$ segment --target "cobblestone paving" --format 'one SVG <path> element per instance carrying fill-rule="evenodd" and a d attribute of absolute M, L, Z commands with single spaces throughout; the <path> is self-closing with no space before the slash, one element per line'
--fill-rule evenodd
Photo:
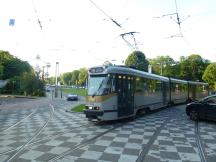
<path fill-rule="evenodd" d="M 40 134 L 30 143 L 14 157 L 13 161 L 47 161 L 60 155 L 58 161 L 83 161 L 93 162 L 100 161 L 116 161 L 129 162 L 136 161 L 139 155 L 143 155 L 144 161 L 149 162 L 201 162 L 196 142 L 195 131 L 195 122 L 191 121 L 186 115 L 184 110 L 184 106 L 180 106 L 166 109 L 137 119 L 133 121 L 129 121 L 96 139 L 81 147 L 75 147 L 79 144 L 98 135 L 112 128 L 115 124 L 96 125 L 88 121 L 83 114 L 70 113 L 64 111 L 76 102 L 68 102 L 64 100 L 51 101 L 55 108 L 54 115 L 52 119 Z M 49 113 L 48 104 L 43 103 L 43 107 L 41 106 L 30 116 L 15 126 L 7 130 L 7 128 L 24 118 L 35 110 L 32 108 L 28 109 L 10 110 L 9 109 L 0 111 L 0 120 L 1 124 L 0 133 L 0 161 L 5 161 L 15 154 L 21 146 L 25 144 L 46 121 L 49 117 Z M 201 141 L 207 161 L 212 162 L 216 161 L 216 122 L 200 121 L 199 126 Z M 62 153 L 65 155 L 61 157 Z"/>

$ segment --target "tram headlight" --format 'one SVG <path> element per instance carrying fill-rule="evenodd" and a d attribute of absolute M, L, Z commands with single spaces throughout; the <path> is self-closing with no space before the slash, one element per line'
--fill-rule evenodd
<path fill-rule="evenodd" d="M 92 110 L 93 107 L 91 106 L 87 107 Z"/>

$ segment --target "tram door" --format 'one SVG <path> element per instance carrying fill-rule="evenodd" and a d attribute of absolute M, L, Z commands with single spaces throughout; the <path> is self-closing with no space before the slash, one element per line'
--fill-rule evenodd
<path fill-rule="evenodd" d="M 122 75 L 118 75 L 117 79 L 118 101 L 118 117 L 122 117 L 132 115 L 134 112 L 134 95 L 133 88 L 134 90 L 133 83 L 133 77 Z"/>

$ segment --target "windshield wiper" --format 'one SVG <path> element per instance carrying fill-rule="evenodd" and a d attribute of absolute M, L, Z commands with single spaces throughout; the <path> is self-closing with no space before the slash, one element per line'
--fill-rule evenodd
<path fill-rule="evenodd" d="M 106 79 L 104 79 L 99 86 L 97 90 L 97 91 L 94 92 L 92 96 L 94 98 L 96 94 L 98 94 L 99 89 L 101 88 L 103 84 Z"/>

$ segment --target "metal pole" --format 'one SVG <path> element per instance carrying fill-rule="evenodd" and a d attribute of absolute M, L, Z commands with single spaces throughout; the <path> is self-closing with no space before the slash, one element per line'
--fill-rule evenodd
<path fill-rule="evenodd" d="M 62 84 L 61 86 L 61 99 L 62 97 Z"/>
<path fill-rule="evenodd" d="M 163 74 L 163 63 L 161 61 L 161 77 Z"/>
<path fill-rule="evenodd" d="M 58 68 L 59 62 L 56 62 L 56 66 L 55 75 L 56 79 L 55 77 L 55 96 L 57 99 L 58 95 L 58 86 L 57 88 L 58 84 L 57 86 L 58 82 Z"/>

